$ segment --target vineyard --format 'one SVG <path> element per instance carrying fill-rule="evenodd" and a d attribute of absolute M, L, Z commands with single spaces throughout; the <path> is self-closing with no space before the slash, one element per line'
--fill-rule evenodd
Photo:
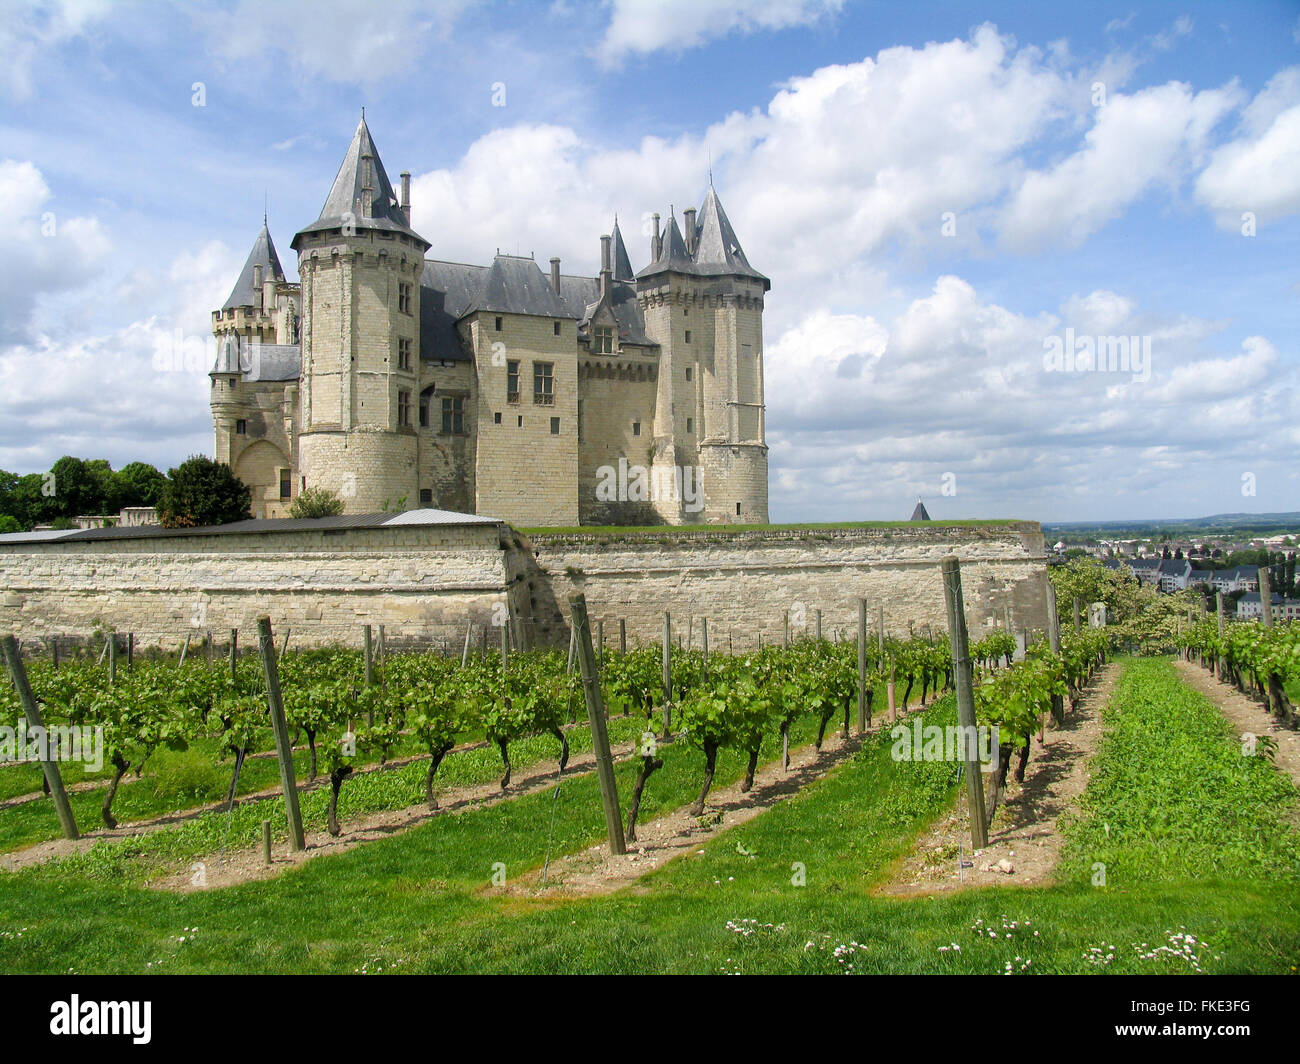
<path fill-rule="evenodd" d="M 0 811 L 0 914 L 57 936 L 89 970 L 136 970 L 153 947 L 136 931 L 124 947 L 118 929 L 73 945 L 72 930 L 50 905 L 68 890 L 90 902 L 106 891 L 129 891 L 135 927 L 184 912 L 216 937 L 210 954 L 167 957 L 176 970 L 240 970 L 249 935 L 267 936 L 271 968 L 438 970 L 465 966 L 501 970 L 841 970 L 834 942 L 868 906 L 881 936 L 875 964 L 922 972 L 953 964 L 931 942 L 940 927 L 996 916 L 979 891 L 956 892 L 910 918 L 871 899 L 941 815 L 969 824 L 967 858 L 1020 822 L 1045 777 L 1037 759 L 1099 713 L 1106 733 L 1094 756 L 1094 781 L 1125 777 L 1132 750 L 1114 747 L 1122 701 L 1130 723 L 1154 708 L 1132 684 L 1135 675 L 1179 705 L 1178 680 L 1161 672 L 1176 649 L 1289 727 L 1300 659 L 1296 628 L 1178 617 L 1162 606 L 1103 629 L 1070 622 L 1028 634 L 1003 627 L 966 646 L 965 622 L 951 635 L 888 636 L 861 611 L 856 640 L 795 638 L 745 654 L 714 653 L 681 638 L 615 650 L 576 635 L 570 650 L 525 650 L 383 653 L 372 647 L 277 651 L 268 637 L 241 656 L 120 661 L 116 646 L 99 658 L 12 657 L 48 733 L 103 737 L 98 757 L 60 758 L 55 789 L 20 729 L 1 756 Z M 1196 816 L 1173 791 L 1145 822 L 1108 805 L 1107 785 L 1095 782 L 1064 825 L 1060 862 L 1050 885 L 991 903 L 999 912 L 1024 909 L 1048 921 L 1064 904 L 1146 927 L 1162 890 L 1150 854 L 1194 842 Z M 1228 774 L 1213 800 L 1251 804 L 1222 830 L 1246 877 L 1278 877 L 1292 888 L 1267 902 L 1235 886 L 1232 862 L 1215 865 L 1228 883 L 1199 887 L 1186 911 L 1217 926 L 1227 898 L 1296 943 L 1300 846 L 1287 819 L 1297 792 L 1264 756 L 1239 764 L 1224 720 L 1192 699 L 1187 711 L 1199 729 L 1186 754 Z M 617 944 L 602 929 L 626 916 L 628 899 L 613 889 L 565 905 L 577 938 L 540 899 L 559 896 L 579 854 L 598 851 L 611 863 L 627 844 L 652 914 L 674 899 L 721 934 L 704 960 L 690 960 L 676 932 L 652 944 L 629 924 Z M 312 957 L 277 928 L 298 922 L 305 897 L 326 917 L 376 878 L 409 902 Z M 904 719 L 921 727 L 985 729 L 996 737 L 991 765 L 965 755 L 901 760 L 891 750 Z M 761 918 L 806 929 L 808 945 L 798 954 L 765 924 L 727 951 L 728 924 Z M 0 967 L 47 970 L 53 946 L 33 940 L 0 944 Z M 1295 951 L 1272 953 L 1226 935 L 1223 947 L 1242 970 L 1274 970 Z M 1078 927 L 1063 935 L 1039 970 L 1084 970 Z M 0 721 L 31 720 L 18 682 L 0 685 Z M 1144 871 L 1118 895 L 1096 885 L 1096 865 Z M 241 926 L 222 897 L 257 897 L 266 915 Z M 506 896 L 539 901 L 508 929 L 494 915 Z M 1125 677 L 1109 706 L 1094 705 L 1101 675 Z M 410 938 L 431 919 L 445 929 L 420 947 Z M 671 844 L 688 856 L 657 865 L 653 853 Z"/>

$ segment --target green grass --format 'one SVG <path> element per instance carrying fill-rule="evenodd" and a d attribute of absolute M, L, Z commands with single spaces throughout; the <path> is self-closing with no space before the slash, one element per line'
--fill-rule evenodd
<path fill-rule="evenodd" d="M 1284 820 L 1297 801 L 1297 788 L 1263 756 L 1246 756 L 1230 724 L 1213 704 L 1179 679 L 1168 660 L 1143 658 L 1128 663 L 1111 705 L 1103 712 L 1107 730 L 1080 810 L 1083 819 L 1073 830 L 1067 870 L 1070 875 L 1089 881 L 1094 863 L 1104 864 L 1108 883 L 1181 882 L 1211 878 L 1250 879 L 1276 878 L 1300 884 L 1300 834 Z"/>
<path fill-rule="evenodd" d="M 273 880 L 183 897 L 96 879 L 59 867 L 0 876 L 0 971 L 1003 972 L 1008 961 L 1019 972 L 1192 971 L 1184 955 L 1154 951 L 1183 929 L 1198 940 L 1192 948 L 1203 971 L 1287 972 L 1300 962 L 1300 893 L 1272 859 L 1251 859 L 1242 841 L 1273 816 L 1275 831 L 1284 832 L 1273 790 L 1224 767 L 1215 785 L 1233 788 L 1244 814 L 1212 829 L 1236 856 L 1204 870 L 1200 864 L 1201 840 L 1182 826 L 1196 822 L 1180 807 L 1179 788 L 1186 785 L 1174 758 L 1149 758 L 1143 729 L 1160 733 L 1179 757 L 1217 765 L 1228 738 L 1191 705 L 1166 714 L 1163 701 L 1136 697 L 1142 684 L 1163 681 L 1160 662 L 1125 662 L 1124 701 L 1109 720 L 1120 741 L 1105 743 L 1095 778 L 1109 781 L 1138 773 L 1158 798 L 1150 803 L 1167 812 L 1159 838 L 1172 855 L 1154 877 L 1148 864 L 1150 833 L 1134 825 L 1109 853 L 1116 869 L 1105 888 L 1093 887 L 1084 875 L 1107 803 L 1092 803 L 1074 828 L 1070 863 L 1059 885 L 1045 888 L 1000 888 L 930 898 L 878 898 L 869 891 L 918 834 L 955 799 L 957 787 L 951 765 L 892 762 L 887 736 L 870 742 L 842 767 L 754 820 L 725 832 L 618 895 L 565 901 L 491 896 L 484 893 L 495 861 L 512 877 L 541 866 L 554 815 L 553 854 L 591 845 L 604 835 L 596 781 L 592 775 L 565 780 L 557 805 L 550 790 L 484 809 L 443 816 L 402 835 L 310 862 Z M 701 755 L 675 743 L 647 790 L 647 818 L 687 801 L 698 785 Z M 927 720 L 945 724 L 953 716 L 949 697 L 927 710 Z M 740 772 L 740 758 L 728 755 L 719 766 L 719 787 Z M 626 801 L 633 765 L 618 765 L 619 787 Z M 1087 959 L 1095 947 L 1115 960 L 1097 966 Z M 1181 706 L 1187 689 L 1163 685 Z M 1199 803 L 1200 791 L 1187 791 L 1181 804 Z M 796 862 L 805 868 L 806 885 L 797 886 Z"/>

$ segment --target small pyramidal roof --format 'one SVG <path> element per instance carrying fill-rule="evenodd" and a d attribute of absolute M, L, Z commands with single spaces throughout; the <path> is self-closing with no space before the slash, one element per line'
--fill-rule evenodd
<path fill-rule="evenodd" d="M 675 219 L 675 213 L 670 213 L 661 253 L 658 259 L 640 273 L 638 277 L 648 277 L 663 272 L 677 272 L 703 276 L 742 276 L 761 280 L 765 290 L 770 289 L 770 280 L 750 266 L 710 179 L 709 188 L 695 224 L 693 255 L 687 252 L 685 241 Z"/>
<path fill-rule="evenodd" d="M 918 501 L 910 519 L 912 521 L 927 521 L 932 520 L 922 501 L 918 497 Z"/>
<path fill-rule="evenodd" d="M 612 234 L 613 242 L 613 279 L 617 281 L 632 281 L 635 277 L 616 217 L 615 218 Z"/>
<path fill-rule="evenodd" d="M 284 281 L 285 277 L 264 216 L 263 224 L 234 288 L 222 307 L 222 311 L 237 307 L 255 306 L 256 296 L 254 281 L 256 265 L 262 266 L 264 280 Z"/>
<path fill-rule="evenodd" d="M 387 175 L 365 120 L 364 111 L 318 219 L 295 235 L 293 246 L 297 250 L 300 236 L 315 231 L 341 228 L 348 223 L 359 229 L 376 229 L 401 232 L 422 242 L 429 248 L 430 244 L 411 229 Z"/>

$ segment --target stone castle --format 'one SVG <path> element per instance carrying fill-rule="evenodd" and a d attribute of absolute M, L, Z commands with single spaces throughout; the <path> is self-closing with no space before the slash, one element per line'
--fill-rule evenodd
<path fill-rule="evenodd" d="M 425 258 L 433 244 L 411 229 L 410 174 L 402 172 L 400 201 L 388 179 L 363 115 L 318 219 L 294 236 L 300 282 L 287 282 L 265 221 L 231 296 L 212 317 L 218 357 L 210 375 L 216 456 L 252 488 L 254 516 L 282 517 L 302 489 L 321 486 L 340 495 L 349 514 L 427 507 L 490 516 L 524 527 L 623 524 L 767 523 L 768 469 L 764 419 L 762 315 L 769 280 L 750 266 L 711 183 L 701 209 L 686 209 L 682 228 L 671 211 L 664 231 L 654 214 L 649 265 L 634 275 L 618 224 L 602 240 L 599 276 L 564 275 L 557 257 L 545 274 L 533 258 L 498 253 L 487 267 Z"/>

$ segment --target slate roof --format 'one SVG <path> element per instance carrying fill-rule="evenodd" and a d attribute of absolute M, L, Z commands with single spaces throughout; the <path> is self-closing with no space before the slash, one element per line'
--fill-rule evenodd
<path fill-rule="evenodd" d="M 927 521 L 932 520 L 922 501 L 919 498 L 910 520 L 913 521 Z"/>
<path fill-rule="evenodd" d="M 254 283 L 255 265 L 263 266 L 263 280 L 283 281 L 285 277 L 265 219 L 263 224 L 231 294 L 222 306 L 223 311 L 233 308 L 254 306 L 256 299 Z"/>
<path fill-rule="evenodd" d="M 600 281 L 597 277 L 561 275 L 559 294 L 533 258 L 498 254 L 490 267 L 433 260 L 425 260 L 421 290 L 421 357 L 425 360 L 467 361 L 472 357 L 461 342 L 456 326 L 459 319 L 472 312 L 523 314 L 587 322 L 589 309 L 599 300 Z M 655 346 L 646 334 L 644 319 L 633 284 L 616 281 L 611 285 L 611 306 L 622 343 Z"/>
<path fill-rule="evenodd" d="M 613 246 L 613 279 L 621 281 L 633 281 L 636 276 L 631 266 L 630 259 L 619 228 L 617 218 L 615 218 L 612 234 Z"/>
<path fill-rule="evenodd" d="M 388 513 L 343 515 L 310 519 L 254 519 L 210 527 L 166 529 L 159 526 L 119 526 L 78 530 L 16 533 L 0 535 L 0 545 L 50 541 L 75 542 L 163 538 L 250 533 L 344 530 L 374 527 L 471 525 L 500 525 L 497 518 L 426 508 L 396 514 Z"/>
<path fill-rule="evenodd" d="M 241 373 L 243 380 L 250 382 L 293 381 L 299 378 L 301 371 L 301 354 L 299 345 L 280 345 L 251 342 L 235 333 L 226 333 L 218 341 L 218 354 L 212 373 Z"/>
<path fill-rule="evenodd" d="M 402 233 L 420 242 L 428 249 L 430 243 L 411 229 L 390 183 L 368 128 L 363 114 L 318 219 L 295 235 L 292 246 L 297 251 L 301 235 L 316 231 L 342 228 L 349 221 L 359 230 L 383 230 Z M 367 155 L 371 161 L 368 195 L 365 162 Z"/>
<path fill-rule="evenodd" d="M 744 276 L 762 281 L 765 291 L 770 289 L 770 280 L 750 266 L 711 182 L 709 189 L 696 220 L 694 256 L 687 252 L 687 245 L 674 215 L 670 214 L 659 258 L 637 274 L 637 278 L 648 278 L 664 272 L 673 272 L 705 277 Z"/>

